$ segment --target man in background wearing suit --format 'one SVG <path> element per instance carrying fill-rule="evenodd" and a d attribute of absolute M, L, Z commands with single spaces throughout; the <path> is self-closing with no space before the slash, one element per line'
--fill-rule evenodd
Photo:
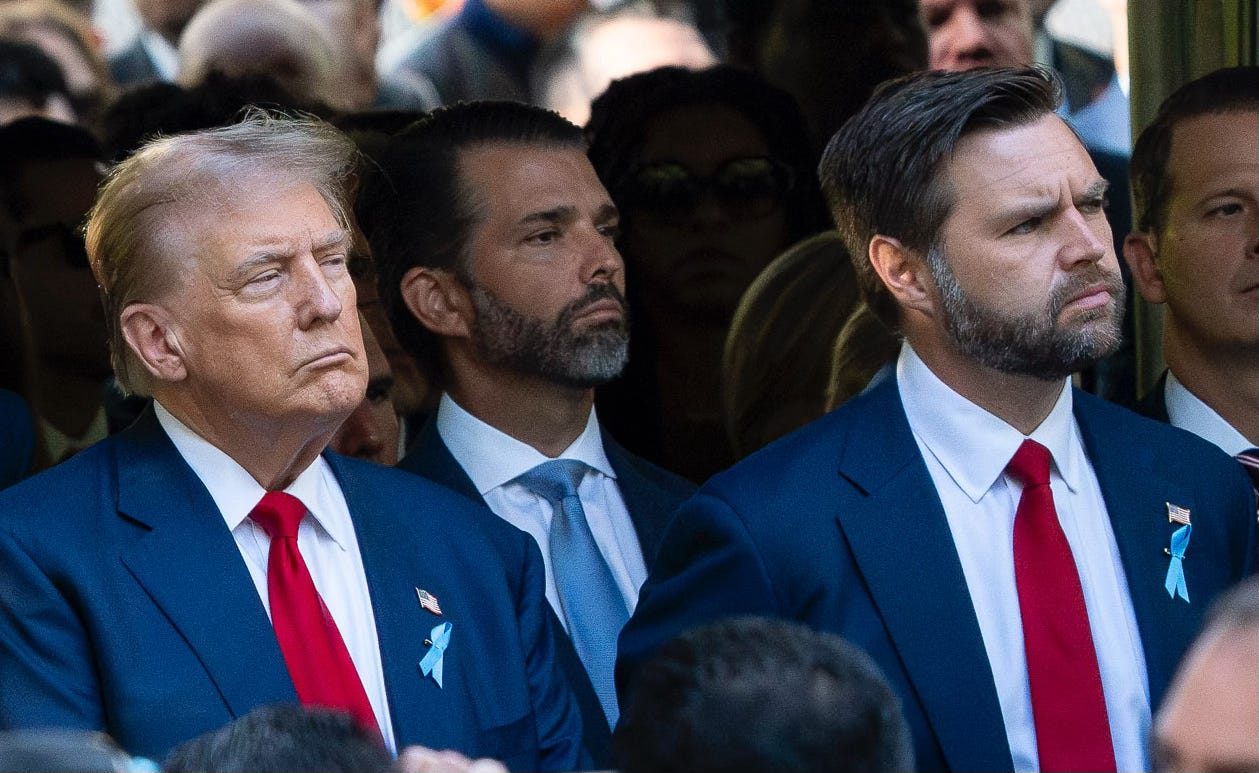
<path fill-rule="evenodd" d="M 1182 86 L 1164 102 L 1153 122 L 1141 134 L 1133 150 L 1130 172 L 1137 209 L 1138 230 L 1128 235 L 1123 249 L 1136 285 L 1147 301 L 1164 306 L 1162 347 L 1168 370 L 1137 408 L 1144 414 L 1191 431 L 1236 457 L 1259 446 L 1259 180 L 1259 66 L 1224 68 Z M 1259 466 L 1259 454 L 1251 462 Z"/>
<path fill-rule="evenodd" d="M 324 451 L 337 428 L 361 401 L 369 380 L 347 260 L 350 241 L 343 191 L 356 157 L 350 140 L 324 124 L 254 115 L 235 126 L 156 140 L 114 170 L 101 190 L 86 229 L 93 271 L 105 294 L 115 371 L 123 387 L 152 395 L 153 404 L 130 429 L 0 494 L 0 729 L 43 726 L 105 730 L 131 752 L 158 758 L 175 745 L 267 703 L 299 701 L 348 711 L 393 749 L 419 744 L 501 759 L 514 769 L 571 770 L 583 763 L 577 706 L 554 657 L 554 623 L 545 601 L 542 559 L 532 541 L 471 502 L 420 478 Z"/>
<path fill-rule="evenodd" d="M 612 677 L 616 636 L 633 607 L 667 519 L 694 487 L 630 454 L 602 433 L 593 406 L 594 387 L 616 376 L 625 363 L 628 339 L 623 264 L 614 244 L 619 215 L 586 157 L 581 130 L 552 112 L 508 102 L 481 102 L 443 108 L 399 135 L 380 159 L 381 175 L 366 182 L 356 209 L 378 265 L 382 297 L 400 340 L 444 388 L 439 408 L 399 467 L 435 479 L 476 500 L 538 540 L 547 566 L 547 595 L 589 674 L 608 723 L 615 724 L 616 706 Z"/>
<path fill-rule="evenodd" d="M 1210 599 L 1254 566 L 1254 496 L 1237 465 L 1204 441 L 1072 389 L 1069 376 L 1117 346 L 1124 288 L 1103 207 L 1106 185 L 1073 132 L 1054 112 L 1061 95 L 1055 76 L 1033 68 L 921 74 L 888 83 L 832 140 L 821 162 L 822 181 L 870 307 L 905 337 L 893 378 L 714 478 L 673 518 L 634 615 L 621 636 L 617 677 L 623 701 L 633 693 L 636 666 L 676 633 L 703 620 L 739 613 L 785 617 L 840 634 L 870 653 L 902 700 L 920 770 L 1146 770 L 1150 718 Z"/>

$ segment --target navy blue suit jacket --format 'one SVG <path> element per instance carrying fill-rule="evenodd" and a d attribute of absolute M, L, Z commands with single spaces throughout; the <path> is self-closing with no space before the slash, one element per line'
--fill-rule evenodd
<path fill-rule="evenodd" d="M 231 534 L 204 486 L 181 457 L 149 409 L 131 428 L 0 494 L 0 728 L 55 726 L 105 730 L 131 752 L 159 758 L 177 743 L 212 729 L 266 702 L 296 702 L 296 695 L 267 615 Z M 556 660 L 540 552 L 529 537 L 442 487 L 390 469 L 328 453 L 327 458 L 344 491 L 359 542 L 376 623 L 393 726 L 398 745 L 420 744 L 502 759 L 514 770 L 572 770 L 584 765 L 578 709 Z M 454 626 L 444 657 L 444 687 L 418 669 L 432 628 L 445 620 Z M 416 587 L 438 596 L 444 618 L 420 608 Z"/>
<path fill-rule="evenodd" d="M 657 555 L 661 539 L 669 519 L 681 503 L 694 493 L 696 487 L 689 482 L 631 454 L 604 432 L 602 436 L 605 453 L 617 476 L 617 483 L 639 540 L 645 563 L 649 568 Z M 484 500 L 468 475 L 449 450 L 437 431 L 435 420 L 426 423 L 411 450 L 397 466 L 442 484 L 484 505 Z M 586 745 L 598 763 L 605 763 L 610 732 L 606 732 L 606 720 L 590 682 L 567 636 L 561 636 L 560 659 L 577 695 L 587 732 Z"/>
<path fill-rule="evenodd" d="M 912 733 L 919 770 L 1010 770 L 1012 764 L 992 673 L 943 508 L 905 417 L 895 378 L 711 479 L 672 521 L 635 613 L 621 635 L 617 679 L 623 702 L 635 668 L 672 637 L 691 626 L 723 616 L 749 614 L 792 619 L 845 637 L 872 655 L 899 696 Z M 1074 395 L 1075 414 L 1111 519 L 1144 647 L 1152 705 L 1157 706 L 1212 597 L 1253 570 L 1255 542 L 1254 496 L 1239 466 L 1200 438 L 1138 416 L 1077 390 Z M 1172 525 L 1167 518 L 1167 502 L 1191 509 L 1194 530 L 1184 565 L 1192 603 L 1170 598 L 1164 587 Z"/>
<path fill-rule="evenodd" d="M 20 480 L 28 474 L 31 469 L 35 430 L 32 416 L 23 399 L 16 394 L 7 390 L 0 389 L 0 490 Z"/>

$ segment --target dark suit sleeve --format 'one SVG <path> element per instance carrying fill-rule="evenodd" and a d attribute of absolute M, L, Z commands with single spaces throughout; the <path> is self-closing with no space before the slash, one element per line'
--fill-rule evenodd
<path fill-rule="evenodd" d="M 545 597 L 545 572 L 539 548 L 531 538 L 526 538 L 527 548 L 517 607 L 532 703 L 537 723 L 539 768 L 544 771 L 567 771 L 591 769 L 592 761 L 583 749 L 581 719 L 573 693 L 556 657 L 555 643 L 558 624 Z"/>
<path fill-rule="evenodd" d="M 777 616 L 780 608 L 763 557 L 740 515 L 723 499 L 702 491 L 683 505 L 666 530 L 657 559 L 640 594 L 638 606 L 619 638 L 616 678 L 618 698 L 623 708 L 637 668 L 653 656 L 662 645 L 687 629 L 717 618 L 741 615 Z"/>
<path fill-rule="evenodd" d="M 45 574 L 13 535 L 0 531 L 0 729 L 44 726 L 104 730 L 105 726 L 98 683 L 86 634 L 70 602 L 58 589 L 53 579 Z"/>

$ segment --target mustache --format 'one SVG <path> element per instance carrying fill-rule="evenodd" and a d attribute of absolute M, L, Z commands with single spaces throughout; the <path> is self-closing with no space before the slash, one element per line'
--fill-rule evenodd
<path fill-rule="evenodd" d="M 620 307 L 623 313 L 627 308 L 627 303 L 621 291 L 612 283 L 594 283 L 587 285 L 586 290 L 582 296 L 567 306 L 561 313 L 561 319 L 570 318 L 579 314 L 591 305 L 609 299 L 614 300 Z"/>
<path fill-rule="evenodd" d="M 1050 309 L 1054 317 L 1075 297 L 1088 288 L 1097 285 L 1102 285 L 1110 294 L 1116 306 L 1123 308 L 1127 290 L 1119 272 L 1111 272 L 1095 265 L 1071 277 L 1052 291 Z"/>

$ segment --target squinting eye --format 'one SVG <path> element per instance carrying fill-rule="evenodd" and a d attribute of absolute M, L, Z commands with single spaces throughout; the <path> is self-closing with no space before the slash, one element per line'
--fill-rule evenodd
<path fill-rule="evenodd" d="M 1024 221 L 1008 231 L 1007 233 L 1015 235 L 1022 235 L 1030 233 L 1038 227 L 1042 221 L 1040 217 L 1033 217 Z"/>
<path fill-rule="evenodd" d="M 1237 203 L 1229 203 L 1214 208 L 1207 214 L 1214 215 L 1222 215 L 1226 216 L 1240 213 L 1243 209 L 1241 205 Z"/>

